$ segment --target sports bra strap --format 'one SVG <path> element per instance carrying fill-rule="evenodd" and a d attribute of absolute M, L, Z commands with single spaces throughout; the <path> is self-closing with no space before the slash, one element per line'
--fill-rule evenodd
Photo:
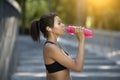
<path fill-rule="evenodd" d="M 57 45 L 57 44 L 51 41 L 47 41 L 43 44 L 46 45 L 44 44 L 49 43 Z M 59 45 L 60 48 L 64 50 L 64 52 L 68 55 L 69 55 L 68 52 L 67 52 L 61 47 L 63 46 Z"/>
<path fill-rule="evenodd" d="M 47 43 L 55 44 L 56 45 L 55 43 L 50 41 L 47 41 L 43 44 L 45 45 Z"/>

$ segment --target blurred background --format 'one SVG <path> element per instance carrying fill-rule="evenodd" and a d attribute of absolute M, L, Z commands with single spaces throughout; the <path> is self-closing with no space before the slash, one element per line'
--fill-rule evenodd
<path fill-rule="evenodd" d="M 85 26 L 85 27 L 90 29 L 93 30 L 94 34 L 93 38 L 89 39 L 86 39 L 85 50 L 87 50 L 86 54 L 87 58 L 85 69 L 80 75 L 76 75 L 76 73 L 74 73 L 70 74 L 75 78 L 72 79 L 77 80 L 79 80 L 81 76 L 84 80 L 120 80 L 120 45 L 119 40 L 120 42 L 120 0 L 0 0 L 0 80 L 36 80 L 36 76 L 39 80 L 45 79 L 44 67 L 38 68 L 34 67 L 36 62 L 34 60 L 38 61 L 38 65 L 39 66 L 44 64 L 39 62 L 41 59 L 42 60 L 40 53 L 42 54 L 42 52 L 41 48 L 42 44 L 36 46 L 36 42 L 35 44 L 31 39 L 29 35 L 30 24 L 32 20 L 41 18 L 40 17 L 40 16 L 46 13 L 52 12 L 56 12 L 61 18 L 64 24 L 67 25 Z M 63 42 L 65 47 L 71 47 L 67 49 L 66 50 L 75 52 L 77 47 L 77 41 L 75 41 L 74 36 L 66 34 L 65 36 L 61 37 L 60 42 Z M 91 57 L 89 54 L 93 54 L 98 56 Z M 106 61 L 100 61 L 103 60 L 103 56 L 108 60 Z M 42 43 L 44 43 L 44 38 L 42 38 Z M 73 58 L 75 55 L 71 54 Z M 29 72 L 33 70 L 34 73 Z M 100 72 L 102 72 L 107 72 L 104 74 Z M 70 45 L 72 43 L 75 45 Z M 36 58 L 32 59 L 30 59 L 34 57 Z M 88 56 L 89 58 L 91 60 L 88 60 Z M 36 73 L 38 70 L 40 72 Z M 29 56 L 29 60 L 28 57 L 25 56 Z M 32 63 L 28 62 L 31 61 Z M 86 73 L 84 72 L 89 71 Z M 40 56 L 39 58 L 37 57 Z M 93 66 L 96 65 L 98 66 Z"/>
<path fill-rule="evenodd" d="M 59 15 L 62 19 L 65 24 L 74 25 L 81 25 L 85 26 L 89 28 L 98 29 L 106 30 L 119 31 L 120 29 L 120 4 L 119 6 L 120 1 L 118 0 L 16 0 L 20 5 L 22 10 L 21 17 L 21 21 L 19 27 L 20 25 L 20 33 L 28 33 L 27 29 L 28 30 L 29 29 L 31 20 L 38 19 L 39 19 L 42 14 L 49 12 L 55 12 L 59 14 Z M 24 28 L 26 29 L 21 29 Z"/>

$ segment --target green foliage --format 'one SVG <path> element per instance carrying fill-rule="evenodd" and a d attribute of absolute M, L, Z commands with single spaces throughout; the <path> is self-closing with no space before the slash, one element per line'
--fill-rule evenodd
<path fill-rule="evenodd" d="M 101 5 L 99 2 L 99 7 L 97 3 L 95 4 L 89 5 L 89 8 L 91 6 L 93 10 L 92 11 L 92 16 L 94 19 L 94 25 L 92 26 L 96 26 L 94 28 L 106 30 L 111 30 L 120 31 L 120 4 L 119 6 L 120 0 L 105 0 L 109 2 L 105 3 L 105 1 L 103 0 L 104 1 L 104 5 L 103 2 Z M 92 0 L 91 1 L 92 3 Z"/>
<path fill-rule="evenodd" d="M 27 22 L 26 27 L 30 28 L 28 27 L 30 27 L 30 22 L 35 19 L 39 19 L 41 15 L 45 13 L 46 11 L 47 13 L 47 3 L 43 0 L 27 0 L 26 5 L 27 6 L 26 11 L 26 24 Z"/>
<path fill-rule="evenodd" d="M 120 30 L 120 4 L 119 6 L 120 0 L 102 0 L 104 1 L 108 1 L 110 2 L 109 5 L 104 3 L 105 4 L 99 4 L 99 6 L 96 2 L 93 6 L 93 4 L 85 3 L 88 1 L 90 1 L 90 0 L 16 0 L 17 1 L 18 1 L 21 7 L 22 7 L 24 1 L 25 1 L 26 5 L 26 9 L 25 13 L 26 17 L 25 24 L 26 22 L 26 28 L 29 28 L 30 26 L 30 22 L 35 19 L 39 19 L 41 15 L 48 12 L 48 10 L 49 8 L 51 12 L 56 12 L 62 19 L 65 24 L 74 25 L 78 22 L 84 23 L 86 18 L 86 14 L 91 17 L 93 21 L 92 20 L 93 24 L 92 22 L 92 28 L 100 29 L 115 30 Z M 78 20 L 79 16 L 81 20 L 79 22 Z M 86 8 L 88 11 L 89 12 L 84 11 Z M 79 3 L 81 4 L 79 4 L 80 6 L 78 7 L 78 3 Z M 94 3 L 93 0 L 91 0 L 92 1 L 92 3 Z M 90 8 L 93 7 L 92 8 L 92 12 Z M 76 1 L 80 1 L 78 2 Z M 90 12 L 89 10 L 90 9 Z M 81 12 L 78 12 L 79 11 Z M 81 1 L 81 3 L 80 2 Z"/>
<path fill-rule="evenodd" d="M 60 15 L 62 19 L 65 23 L 66 24 L 75 24 L 76 22 L 76 17 L 77 19 L 76 12 L 76 1 L 72 0 L 51 0 L 51 4 L 52 10 L 50 11 L 56 12 Z"/>

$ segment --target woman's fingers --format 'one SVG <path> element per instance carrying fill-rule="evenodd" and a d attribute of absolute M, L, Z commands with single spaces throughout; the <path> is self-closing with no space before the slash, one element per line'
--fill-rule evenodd
<path fill-rule="evenodd" d="M 85 28 L 81 26 L 80 27 L 81 31 L 83 32 Z"/>
<path fill-rule="evenodd" d="M 75 27 L 75 31 L 76 33 L 81 32 L 83 32 L 84 28 L 85 27 L 80 26 L 79 27 Z"/>
<path fill-rule="evenodd" d="M 75 27 L 75 30 L 76 36 L 79 42 L 80 41 L 84 40 L 84 27 L 80 26 L 79 27 Z"/>

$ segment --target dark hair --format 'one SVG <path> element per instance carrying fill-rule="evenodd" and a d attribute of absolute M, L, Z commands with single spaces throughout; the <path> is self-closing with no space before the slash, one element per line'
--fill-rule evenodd
<path fill-rule="evenodd" d="M 40 41 L 40 31 L 41 31 L 44 37 L 47 38 L 48 36 L 48 31 L 46 29 L 47 25 L 48 26 L 52 28 L 54 27 L 54 17 L 57 16 L 55 13 L 48 13 L 50 14 L 46 14 L 42 16 L 41 16 L 39 20 L 34 20 L 31 22 L 30 33 L 31 36 L 33 40 L 37 42 Z"/>

